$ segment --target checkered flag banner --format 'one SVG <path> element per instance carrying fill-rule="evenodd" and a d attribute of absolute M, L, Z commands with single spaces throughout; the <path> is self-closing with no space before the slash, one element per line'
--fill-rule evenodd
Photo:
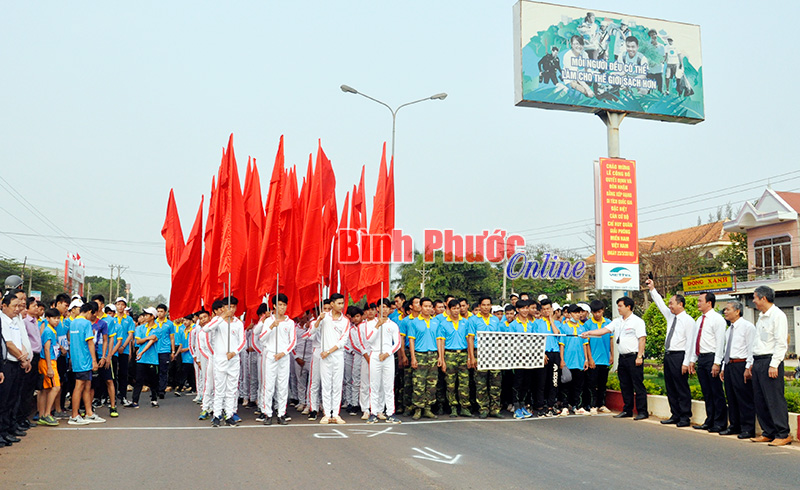
<path fill-rule="evenodd" d="M 485 332 L 477 331 L 478 357 L 478 370 L 532 369 L 544 367 L 545 344 L 546 334 L 498 332 Z"/>

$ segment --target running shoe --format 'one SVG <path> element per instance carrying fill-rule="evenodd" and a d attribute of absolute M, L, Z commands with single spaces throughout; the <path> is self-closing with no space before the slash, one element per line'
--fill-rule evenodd
<path fill-rule="evenodd" d="M 373 424 L 378 422 L 378 419 L 376 415 L 370 415 L 366 423 L 369 424 Z"/>
<path fill-rule="evenodd" d="M 400 424 L 401 422 L 402 421 L 393 415 L 386 417 L 386 422 L 392 424 Z"/>
<path fill-rule="evenodd" d="M 107 421 L 106 420 L 100 417 L 95 413 L 90 416 L 85 417 L 84 420 L 85 420 L 90 423 L 104 423 Z"/>
<path fill-rule="evenodd" d="M 84 418 L 79 415 L 76 417 L 70 417 L 68 421 L 69 426 L 70 425 L 87 425 L 91 423 L 87 421 Z"/>
<path fill-rule="evenodd" d="M 117 407 L 110 407 L 109 411 L 109 415 L 111 418 L 115 418 L 119 416 L 118 412 L 116 408 Z"/>
<path fill-rule="evenodd" d="M 209 412 L 205 410 L 203 410 L 200 415 L 199 414 L 198 420 L 207 420 L 210 416 Z"/>

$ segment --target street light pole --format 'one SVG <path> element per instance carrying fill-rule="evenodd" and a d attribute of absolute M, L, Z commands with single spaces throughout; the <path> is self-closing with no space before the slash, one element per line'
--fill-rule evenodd
<path fill-rule="evenodd" d="M 447 93 L 440 93 L 427 97 L 402 104 L 395 109 L 393 109 L 387 104 L 379 100 L 361 92 L 347 85 L 341 85 L 340 87 L 343 92 L 360 95 L 366 98 L 382 105 L 390 111 L 392 115 L 392 137 L 391 156 L 394 157 L 395 151 L 396 118 L 397 112 L 402 108 L 414 104 L 428 100 L 443 100 L 447 97 Z"/>

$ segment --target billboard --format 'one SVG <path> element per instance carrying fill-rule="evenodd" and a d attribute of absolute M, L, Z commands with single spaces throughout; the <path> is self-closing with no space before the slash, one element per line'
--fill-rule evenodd
<path fill-rule="evenodd" d="M 636 163 L 632 160 L 603 158 L 595 162 L 595 226 L 596 248 L 596 289 L 640 290 L 639 277 L 638 230 L 638 215 L 636 185 Z"/>
<path fill-rule="evenodd" d="M 85 267 L 79 254 L 68 253 L 65 263 L 64 286 L 65 291 L 72 295 L 76 294 L 83 295 L 85 272 Z"/>
<path fill-rule="evenodd" d="M 594 113 L 605 110 L 628 113 L 632 117 L 696 124 L 704 120 L 704 89 L 699 26 L 608 12 L 521 0 L 514 7 L 514 41 L 515 105 Z"/>
<path fill-rule="evenodd" d="M 686 276 L 682 278 L 683 289 L 685 294 L 699 294 L 703 292 L 715 292 L 713 293 L 733 291 L 735 288 L 733 276 L 732 272 L 720 272 L 711 274 Z"/>

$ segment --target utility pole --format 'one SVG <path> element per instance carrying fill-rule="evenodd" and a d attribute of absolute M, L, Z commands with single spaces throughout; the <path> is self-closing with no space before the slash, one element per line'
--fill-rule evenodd
<path fill-rule="evenodd" d="M 120 287 L 120 283 L 121 273 L 129 268 L 128 266 L 122 266 L 120 265 L 116 267 L 118 267 L 118 271 L 116 289 L 116 296 L 119 297 Z"/>
<path fill-rule="evenodd" d="M 110 271 L 109 284 L 109 298 L 111 298 L 113 293 L 112 289 L 113 285 L 113 271 L 116 266 L 112 264 L 109 264 Z"/>
<path fill-rule="evenodd" d="M 416 269 L 417 272 L 420 273 L 421 277 L 421 285 L 420 283 L 421 291 L 421 296 L 425 296 L 425 287 L 428 275 L 429 275 L 430 271 L 425 268 L 425 263 L 423 260 L 422 269 Z"/>

